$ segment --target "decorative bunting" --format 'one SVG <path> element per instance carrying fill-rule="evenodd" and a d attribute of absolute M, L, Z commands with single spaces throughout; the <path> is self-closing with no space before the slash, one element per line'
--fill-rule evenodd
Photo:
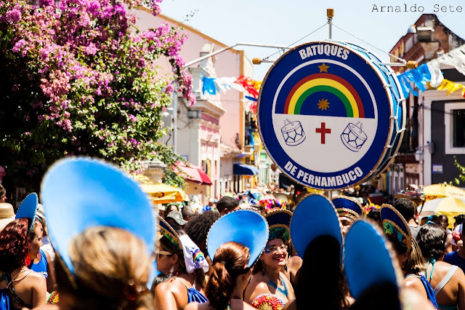
<path fill-rule="evenodd" d="M 465 97 L 465 85 L 445 79 L 440 69 L 440 64 L 452 66 L 459 72 L 465 76 L 465 44 L 460 47 L 455 49 L 444 55 L 432 60 L 425 64 L 423 64 L 417 68 L 409 70 L 398 75 L 398 78 L 401 85 L 404 96 L 407 97 L 411 93 L 416 96 L 418 96 L 418 92 L 413 88 L 413 84 L 419 91 L 425 91 L 429 87 L 435 88 L 440 91 L 446 91 L 448 95 L 460 90 L 463 97 Z"/>
<path fill-rule="evenodd" d="M 256 103 L 258 100 L 259 91 L 261 86 L 261 81 L 256 81 L 244 76 L 241 76 L 237 78 L 231 77 L 225 77 L 217 78 L 203 76 L 202 79 L 202 93 L 205 94 L 215 95 L 219 92 L 224 92 L 228 90 L 234 89 L 245 94 L 244 98 L 251 102 L 247 105 L 251 108 L 247 109 L 256 113 Z"/>

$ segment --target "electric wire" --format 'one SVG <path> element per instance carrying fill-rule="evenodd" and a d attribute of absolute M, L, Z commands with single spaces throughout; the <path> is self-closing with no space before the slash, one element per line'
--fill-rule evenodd
<path fill-rule="evenodd" d="M 326 23 L 322 25 L 313 31 L 297 40 L 290 44 L 285 47 L 289 48 L 296 44 L 304 39 L 320 30 L 328 24 L 327 21 Z M 265 61 L 269 60 L 269 58 L 281 52 L 282 51 L 277 51 L 262 59 L 262 62 Z"/>

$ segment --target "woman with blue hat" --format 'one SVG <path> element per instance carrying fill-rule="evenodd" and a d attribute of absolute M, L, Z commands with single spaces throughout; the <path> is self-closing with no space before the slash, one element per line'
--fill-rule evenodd
<path fill-rule="evenodd" d="M 27 268 L 26 263 L 27 255 L 31 246 L 31 240 L 35 231 L 39 228 L 40 224 L 35 225 L 35 215 L 38 202 L 37 194 L 31 192 L 22 202 L 18 209 L 15 220 L 6 226 L 4 230 L 0 233 L 0 266 L 7 281 L 8 299 L 12 308 L 35 307 L 46 303 L 46 291 L 47 291 L 45 279 L 41 274 Z"/>
<path fill-rule="evenodd" d="M 405 277 L 403 285 L 417 290 L 420 295 L 429 299 L 432 304 L 437 308 L 436 298 L 432 286 L 423 275 L 426 263 L 423 257 L 420 249 L 416 241 L 412 238 L 412 234 L 406 221 L 398 211 L 390 205 L 384 204 L 381 208 L 381 216 L 384 232 L 394 249 L 401 268 Z"/>
<path fill-rule="evenodd" d="M 274 309 L 282 309 L 284 305 L 291 301 L 295 298 L 292 285 L 285 272 L 285 268 L 288 261 L 288 249 L 290 242 L 290 234 L 289 227 L 292 215 L 292 212 L 285 210 L 276 210 L 267 214 L 266 218 L 269 228 L 268 241 L 264 251 L 254 268 L 252 279 L 245 292 L 245 300 L 258 309 L 265 309 L 270 305 L 274 305 Z"/>
<path fill-rule="evenodd" d="M 210 258 L 212 258 L 212 266 L 210 276 L 206 288 L 206 294 L 209 301 L 203 304 L 195 303 L 191 303 L 184 310 L 224 310 L 228 309 L 235 310 L 251 310 L 255 308 L 243 301 L 243 293 L 251 275 L 251 269 L 261 254 L 267 242 L 268 232 L 268 228 L 266 220 L 259 214 L 253 211 L 245 210 L 238 210 L 230 213 L 222 217 L 212 226 L 208 235 L 207 244 L 207 248 Z"/>
<path fill-rule="evenodd" d="M 316 309 L 339 310 L 347 307 L 348 303 L 342 270 L 342 237 L 339 220 L 335 209 L 331 202 L 322 195 L 313 194 L 306 197 L 297 205 L 292 218 L 290 228 L 292 241 L 297 253 L 304 260 L 298 274 L 295 289 L 296 299 L 285 307 L 287 309 L 297 310 L 310 309 Z"/>
<path fill-rule="evenodd" d="M 2 291 L 2 299 L 1 303 L 10 308 L 5 309 L 17 309 L 38 307 L 46 304 L 46 281 L 42 274 L 30 270 L 26 265 L 26 259 L 28 250 L 29 234 L 29 224 L 28 220 L 24 218 L 19 218 L 9 223 L 0 233 L 0 267 L 2 275 L 2 281 L 6 279 L 6 290 Z"/>
<path fill-rule="evenodd" d="M 194 302 L 205 303 L 208 299 L 204 296 L 205 274 L 210 269 L 204 255 L 186 234 L 182 231 L 177 231 L 159 216 L 159 249 L 157 252 L 157 266 L 167 279 L 156 286 L 154 290 L 154 300 L 156 309 L 164 309 L 168 310 L 183 309 L 190 303 Z"/>
<path fill-rule="evenodd" d="M 55 163 L 47 172 L 42 181 L 41 192 L 51 241 L 56 251 L 55 265 L 59 297 L 58 308 L 64 310 L 91 309 L 153 309 L 153 300 L 147 286 L 153 263 L 155 224 L 152 214 L 152 204 L 147 196 L 133 179 L 115 167 L 102 161 L 85 158 L 68 158 Z"/>
<path fill-rule="evenodd" d="M 395 258 L 395 254 L 391 247 L 390 243 L 384 238 L 384 235 L 376 223 L 363 220 L 358 220 L 352 226 L 345 237 L 344 248 L 344 270 L 351 295 L 356 299 L 354 304 L 351 305 L 350 310 L 389 310 L 412 309 L 433 310 L 434 308 L 426 298 L 422 298 L 420 294 L 415 290 L 410 288 L 401 287 L 402 274 Z"/>
<path fill-rule="evenodd" d="M 344 237 L 350 227 L 358 218 L 362 217 L 363 211 L 361 204 L 354 198 L 343 196 L 337 196 L 332 199 L 333 204 L 336 209 L 340 222 L 342 226 L 342 233 Z"/>

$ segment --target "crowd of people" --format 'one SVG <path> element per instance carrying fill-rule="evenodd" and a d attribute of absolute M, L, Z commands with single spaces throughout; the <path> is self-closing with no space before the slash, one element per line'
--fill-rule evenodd
<path fill-rule="evenodd" d="M 223 197 L 201 213 L 196 212 L 188 206 L 168 205 L 162 213 L 158 211 L 147 196 L 132 178 L 110 164 L 87 158 L 63 159 L 49 169 L 42 182 L 40 196 L 31 192 L 16 210 L 5 199 L 5 190 L 0 184 L 0 309 L 156 309 L 160 310 L 295 309 L 465 309 L 465 255 L 463 223 L 465 216 L 458 216 L 452 228 L 444 216 L 432 216 L 418 222 L 415 204 L 407 198 L 400 198 L 379 208 L 365 209 L 359 200 L 346 196 L 326 197 L 320 194 L 310 194 L 300 197 L 297 204 L 271 203 L 254 208 L 242 202 L 244 197 Z"/>

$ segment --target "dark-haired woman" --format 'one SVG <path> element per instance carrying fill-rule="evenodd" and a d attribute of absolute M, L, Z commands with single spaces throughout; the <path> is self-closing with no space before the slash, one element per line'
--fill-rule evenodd
<path fill-rule="evenodd" d="M 46 280 L 42 275 L 27 268 L 25 263 L 28 250 L 28 219 L 17 219 L 7 225 L 0 233 L 0 268 L 3 275 L 7 282 L 8 295 L 13 309 L 31 308 L 40 306 L 46 304 Z"/>
<path fill-rule="evenodd" d="M 154 289 L 154 302 L 156 309 L 173 310 L 179 310 L 184 309 L 190 302 L 206 302 L 207 300 L 204 295 L 204 289 L 205 275 L 202 269 L 197 269 L 191 273 L 187 273 L 182 246 L 178 236 L 175 232 L 171 231 L 171 235 L 162 234 L 163 236 L 160 240 L 160 249 L 157 254 L 157 269 L 163 273 L 166 280 L 156 285 Z"/>
<path fill-rule="evenodd" d="M 441 226 L 434 224 L 425 224 L 420 230 L 417 236 L 417 241 L 424 257 L 428 262 L 425 272 L 426 277 L 434 289 L 439 309 L 443 310 L 456 309 L 465 310 L 465 276 L 462 270 L 457 266 L 451 265 L 442 261 L 446 248 L 447 232 Z"/>
<path fill-rule="evenodd" d="M 346 297 L 346 289 L 344 283 L 344 277 L 340 266 L 341 262 L 341 251 L 339 242 L 334 237 L 328 235 L 324 235 L 314 238 L 307 247 L 304 254 L 302 266 L 297 275 L 297 283 L 295 287 L 296 300 L 286 306 L 285 309 L 295 310 L 314 309 L 325 309 L 340 310 L 348 307 L 349 301 Z"/>
<path fill-rule="evenodd" d="M 288 247 L 282 238 L 274 238 L 268 242 L 257 264 L 254 268 L 254 275 L 245 293 L 245 300 L 259 307 L 261 298 L 272 298 L 280 302 L 280 306 L 282 307 L 290 301 L 296 298 L 295 297 L 293 288 L 289 280 L 284 272 L 284 267 L 286 266 L 288 257 Z"/>
<path fill-rule="evenodd" d="M 235 242 L 226 242 L 218 248 L 214 257 L 213 264 L 210 277 L 206 287 L 206 294 L 209 301 L 203 304 L 196 303 L 192 303 L 186 306 L 185 310 L 234 310 L 238 309 L 245 310 L 253 310 L 254 308 L 242 300 L 242 295 L 251 275 L 251 270 L 247 267 L 249 260 L 249 249 L 243 245 Z"/>

